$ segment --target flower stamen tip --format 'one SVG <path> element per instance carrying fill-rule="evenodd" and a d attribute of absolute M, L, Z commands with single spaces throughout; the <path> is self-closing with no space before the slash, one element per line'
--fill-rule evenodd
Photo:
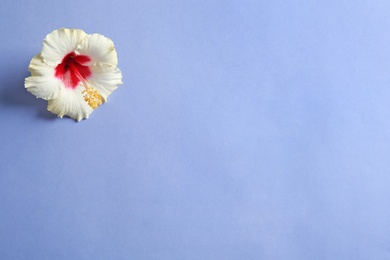
<path fill-rule="evenodd" d="M 82 93 L 84 97 L 84 99 L 92 109 L 95 109 L 99 107 L 103 102 L 103 100 L 101 96 L 97 90 L 92 87 L 86 87 L 86 88 Z"/>

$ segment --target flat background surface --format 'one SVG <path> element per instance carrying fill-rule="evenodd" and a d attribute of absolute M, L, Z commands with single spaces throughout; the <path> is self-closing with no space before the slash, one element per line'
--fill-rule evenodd
<path fill-rule="evenodd" d="M 34 1 L 2 0 L 0 8 L 0 123 L 0 259 L 318 259 L 390 259 L 390 2 L 382 0 L 277 1 Z M 30 59 L 40 51 L 43 38 L 50 32 L 61 27 L 83 28 L 87 33 L 101 33 L 111 38 L 116 45 L 124 82 L 105 105 L 96 110 L 89 119 L 78 123 L 68 118 L 59 119 L 46 110 L 46 101 L 37 99 L 25 90 L 23 85 Z"/>

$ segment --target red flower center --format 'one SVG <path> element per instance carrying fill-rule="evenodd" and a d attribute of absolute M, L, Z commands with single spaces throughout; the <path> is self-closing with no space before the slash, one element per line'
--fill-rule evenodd
<path fill-rule="evenodd" d="M 64 57 L 61 63 L 56 66 L 55 71 L 55 77 L 63 81 L 64 85 L 69 88 L 75 89 L 79 83 L 84 81 L 90 77 L 92 73 L 90 69 L 86 64 L 91 60 L 88 56 L 84 55 L 78 55 L 72 51 Z"/>

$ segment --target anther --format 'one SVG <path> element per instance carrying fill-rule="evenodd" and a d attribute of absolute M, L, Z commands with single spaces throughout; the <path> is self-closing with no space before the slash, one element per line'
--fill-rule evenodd
<path fill-rule="evenodd" d="M 84 99 L 92 109 L 95 109 L 100 106 L 103 102 L 103 100 L 101 96 L 98 92 L 97 90 L 92 87 L 90 87 L 85 84 L 86 89 L 82 92 Z"/>
<path fill-rule="evenodd" d="M 85 89 L 82 93 L 84 97 L 84 101 L 86 101 L 91 108 L 94 109 L 98 108 L 103 102 L 103 100 L 101 96 L 98 91 L 94 88 L 88 85 L 86 81 L 80 73 L 76 70 L 74 70 L 75 73 L 82 83 L 84 85 Z"/>

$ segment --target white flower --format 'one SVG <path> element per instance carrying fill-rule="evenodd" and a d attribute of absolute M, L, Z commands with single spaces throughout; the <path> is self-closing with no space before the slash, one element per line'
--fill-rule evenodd
<path fill-rule="evenodd" d="M 64 28 L 54 31 L 47 35 L 43 43 L 42 51 L 34 57 L 32 59 L 28 68 L 32 75 L 25 79 L 25 86 L 27 90 L 37 97 L 48 100 L 48 110 L 58 115 L 59 117 L 68 116 L 78 121 L 88 117 L 97 107 L 107 100 L 107 97 L 116 89 L 118 84 L 122 84 L 122 76 L 121 72 L 117 67 L 117 54 L 112 41 L 100 34 L 87 34 L 83 31 L 78 29 L 67 29 Z"/>

